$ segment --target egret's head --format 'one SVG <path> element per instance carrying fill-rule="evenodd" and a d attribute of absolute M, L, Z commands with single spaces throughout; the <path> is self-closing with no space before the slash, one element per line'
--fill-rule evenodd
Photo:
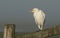
<path fill-rule="evenodd" d="M 29 11 L 33 13 L 38 12 L 38 8 L 32 8 L 34 9 L 31 10 Z"/>

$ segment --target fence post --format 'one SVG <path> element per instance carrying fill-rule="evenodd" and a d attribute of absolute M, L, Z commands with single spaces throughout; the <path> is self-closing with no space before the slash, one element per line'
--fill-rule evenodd
<path fill-rule="evenodd" d="M 5 23 L 4 28 L 3 38 L 15 38 L 15 24 L 6 24 Z"/>

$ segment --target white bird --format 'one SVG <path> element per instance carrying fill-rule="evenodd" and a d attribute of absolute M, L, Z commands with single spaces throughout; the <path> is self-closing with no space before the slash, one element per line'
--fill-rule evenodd
<path fill-rule="evenodd" d="M 39 30 L 43 30 L 43 28 L 45 17 L 45 13 L 41 10 L 40 10 L 37 8 L 33 8 L 31 11 L 35 20 L 35 22 L 38 26 Z"/>

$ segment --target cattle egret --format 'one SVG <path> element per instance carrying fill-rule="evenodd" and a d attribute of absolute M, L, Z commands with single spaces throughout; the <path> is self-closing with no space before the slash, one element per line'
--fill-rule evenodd
<path fill-rule="evenodd" d="M 38 25 L 39 30 L 43 30 L 43 28 L 45 17 L 45 13 L 41 10 L 38 9 L 38 8 L 34 8 L 31 10 L 31 14 L 32 13 L 35 20 L 36 25 Z"/>

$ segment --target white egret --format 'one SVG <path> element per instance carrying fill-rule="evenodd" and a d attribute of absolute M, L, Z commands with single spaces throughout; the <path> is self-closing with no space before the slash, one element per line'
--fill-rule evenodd
<path fill-rule="evenodd" d="M 43 30 L 43 28 L 45 17 L 45 13 L 41 10 L 40 10 L 37 8 L 33 8 L 31 11 L 35 20 L 35 22 L 38 26 L 39 30 Z"/>

